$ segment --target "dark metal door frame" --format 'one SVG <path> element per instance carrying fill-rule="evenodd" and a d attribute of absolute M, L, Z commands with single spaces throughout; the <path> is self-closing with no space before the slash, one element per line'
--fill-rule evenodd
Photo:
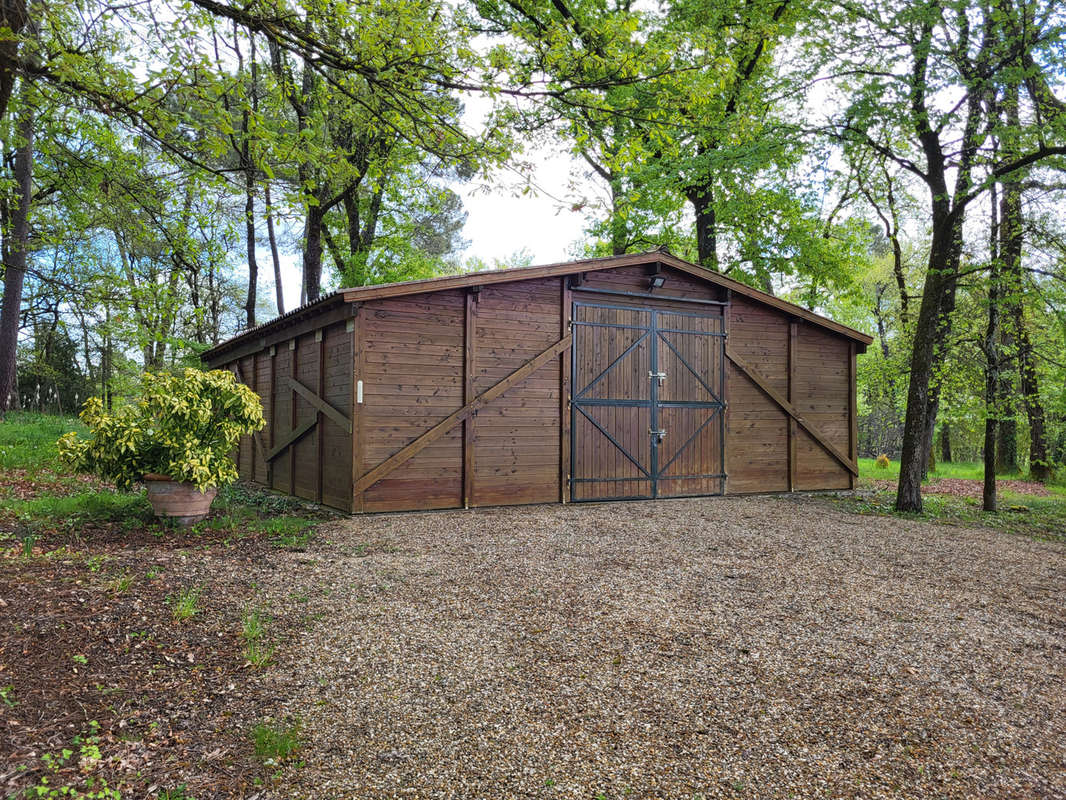
<path fill-rule="evenodd" d="M 725 404 L 722 398 L 725 379 L 725 342 L 724 316 L 720 333 L 659 327 L 659 314 L 701 318 L 716 318 L 711 315 L 640 306 L 616 305 L 574 300 L 571 318 L 574 332 L 571 346 L 572 350 L 570 383 L 574 392 L 571 401 L 570 465 L 573 472 L 577 461 L 575 429 L 579 413 L 597 429 L 643 474 L 643 478 L 591 477 L 569 477 L 571 502 L 597 501 L 602 498 L 575 499 L 574 487 L 576 483 L 647 480 L 651 488 L 651 494 L 601 499 L 654 499 L 662 496 L 659 490 L 659 480 L 698 479 L 719 478 L 719 494 L 724 494 L 725 480 Z M 578 385 L 578 327 L 612 328 L 643 331 L 641 335 L 583 387 Z M 602 406 L 648 408 L 649 424 L 648 436 L 652 437 L 649 464 L 647 469 L 602 425 L 585 410 L 586 406 Z M 638 347 L 645 341 L 649 341 L 649 396 L 648 400 L 629 398 L 588 398 L 587 393 Z M 699 435 L 715 419 L 719 427 L 720 452 L 718 461 L 724 471 L 718 473 L 680 476 L 662 476 L 664 472 Z M 691 372 L 714 401 L 660 400 L 659 361 L 659 341 L 670 349 L 683 366 Z M 659 449 L 663 440 L 658 434 L 660 408 L 706 408 L 711 412 L 665 464 L 659 465 Z M 665 332 L 718 338 L 719 373 L 717 393 L 708 385 L 700 371 L 692 366 L 671 342 L 664 337 Z M 578 311 L 580 307 L 647 313 L 649 317 L 648 325 L 580 321 Z"/>

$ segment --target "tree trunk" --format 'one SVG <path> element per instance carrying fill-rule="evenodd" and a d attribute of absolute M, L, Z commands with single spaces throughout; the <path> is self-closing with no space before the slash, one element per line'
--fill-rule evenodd
<path fill-rule="evenodd" d="M 245 164 L 245 204 L 246 242 L 248 269 L 248 284 L 247 295 L 245 304 L 246 328 L 250 329 L 256 327 L 256 312 L 258 269 L 256 254 L 256 241 L 254 215 L 254 192 L 255 186 L 254 171 L 249 161 Z M 248 156 L 246 141 L 244 157 Z"/>
<path fill-rule="evenodd" d="M 984 347 L 986 360 L 985 377 L 985 427 L 983 457 L 983 482 L 982 507 L 984 511 L 993 512 L 997 510 L 997 489 L 996 482 L 997 460 L 997 431 L 1000 411 L 997 401 L 1001 383 L 1001 335 L 1000 325 L 1001 275 L 1003 251 L 1002 242 L 999 238 L 1002 233 L 1002 215 L 997 225 L 995 186 L 993 184 L 991 197 L 990 256 L 989 260 L 988 319 Z"/>
<path fill-rule="evenodd" d="M 273 222 L 273 208 L 271 202 L 270 185 L 267 181 L 264 185 L 264 195 L 265 211 L 269 245 L 270 247 L 273 266 L 277 311 L 279 316 L 285 313 L 285 309 L 279 252 Z"/>
<path fill-rule="evenodd" d="M 944 297 L 954 286 L 956 278 L 951 266 L 953 261 L 952 254 L 958 234 L 959 222 L 957 217 L 949 213 L 947 198 L 933 194 L 933 231 L 926 281 L 915 325 L 914 339 L 910 363 L 910 371 L 896 507 L 898 511 L 917 512 L 922 510 L 921 487 L 923 473 L 928 463 L 928 452 L 925 447 L 930 399 L 930 386 L 933 376 L 938 333 L 943 334 L 941 319 Z"/>
<path fill-rule="evenodd" d="M 1001 380 L 1005 376 L 1001 375 L 1000 395 L 1003 417 L 998 425 L 997 464 L 997 471 L 1002 474 L 1019 472 L 1017 454 L 1018 446 L 1017 427 L 1017 422 L 1014 416 L 1015 410 L 1011 401 L 1014 387 L 1010 380 Z M 1013 341 L 1008 341 L 1008 336 L 1004 334 L 1003 348 L 1007 353 L 1013 348 Z"/>
<path fill-rule="evenodd" d="M 25 0 L 5 0 L 0 6 L 0 28 L 7 28 L 9 33 L 0 40 L 0 120 L 4 119 L 14 87 L 19 66 L 19 51 L 21 42 L 18 36 L 28 22 L 28 7 Z"/>
<path fill-rule="evenodd" d="M 611 196 L 610 237 L 611 251 L 612 255 L 618 256 L 626 254 L 628 240 L 626 223 L 620 208 L 624 194 L 620 178 L 612 174 L 609 184 Z"/>
<path fill-rule="evenodd" d="M 697 247 L 697 259 L 700 264 L 715 271 L 719 271 L 719 262 L 717 248 L 717 222 L 714 201 L 713 188 L 708 185 L 691 189 L 687 197 L 694 207 Z"/>
<path fill-rule="evenodd" d="M 950 427 L 948 423 L 943 423 L 941 427 L 940 443 L 941 445 L 941 461 L 944 463 L 952 463 L 953 459 L 952 457 L 950 433 Z"/>
<path fill-rule="evenodd" d="M 1033 350 L 1024 315 L 1024 281 L 1022 267 L 1024 239 L 1024 217 L 1021 182 L 1016 176 L 1004 181 L 1001 208 L 1001 249 L 1006 292 L 1005 303 L 1019 377 L 1019 388 L 1030 429 L 1029 455 L 1031 478 L 1045 482 L 1050 476 L 1047 452 L 1044 409 L 1041 401 Z M 1004 141 L 1005 156 L 1013 158 L 1018 156 L 1017 131 L 1020 126 L 1019 109 L 1019 86 L 1011 82 L 1006 88 L 1002 105 L 1005 113 Z M 1017 422 L 1012 418 L 1009 422 L 1010 432 L 1001 431 L 1002 449 L 998 454 L 1001 471 L 1017 471 Z"/>
<path fill-rule="evenodd" d="M 1030 479 L 1046 483 L 1052 476 L 1048 453 L 1045 410 L 1040 397 L 1039 385 L 1032 345 L 1024 325 L 1024 319 L 1017 319 L 1019 334 L 1019 363 L 1021 371 L 1021 392 L 1030 430 L 1029 465 Z"/>
<path fill-rule="evenodd" d="M 324 214 L 321 204 L 308 207 L 305 223 L 303 255 L 303 273 L 302 302 L 310 303 L 320 298 L 321 287 L 322 259 L 323 252 L 322 231 L 324 220 Z"/>
<path fill-rule="evenodd" d="M 0 306 L 0 412 L 6 412 L 12 405 L 12 393 L 16 384 L 16 358 L 24 280 L 29 246 L 29 215 L 32 198 L 33 150 L 33 115 L 28 107 L 22 110 L 18 125 L 19 140 L 13 171 L 17 202 L 3 243 L 4 283 L 3 297 Z"/>
<path fill-rule="evenodd" d="M 243 105 L 241 119 L 241 161 L 245 176 L 245 213 L 248 272 L 249 277 L 245 309 L 247 330 L 256 326 L 256 313 L 258 270 L 256 254 L 256 243 L 254 210 L 255 182 L 255 166 L 251 151 L 250 132 L 250 123 L 251 113 L 247 105 Z M 250 33 L 250 95 L 252 108 L 258 116 L 258 67 L 256 62 L 255 39 L 254 33 Z M 234 47 L 241 69 L 243 65 L 236 23 L 234 29 Z"/>

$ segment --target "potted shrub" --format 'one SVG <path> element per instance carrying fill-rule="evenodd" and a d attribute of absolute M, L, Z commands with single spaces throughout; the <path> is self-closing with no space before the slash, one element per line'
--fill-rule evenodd
<path fill-rule="evenodd" d="M 180 373 L 144 373 L 139 397 L 133 402 L 106 412 L 100 398 L 89 398 L 79 416 L 90 431 L 85 439 L 74 433 L 65 434 L 58 443 L 61 459 L 75 470 L 92 473 L 125 489 L 143 481 L 156 514 L 187 526 L 205 517 L 219 488 L 233 482 L 239 477 L 231 456 L 240 436 L 259 430 L 265 425 L 259 397 L 227 371 L 186 369 Z"/>

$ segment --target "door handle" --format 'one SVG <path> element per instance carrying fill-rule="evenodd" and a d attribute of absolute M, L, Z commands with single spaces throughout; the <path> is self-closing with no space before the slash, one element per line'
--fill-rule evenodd
<path fill-rule="evenodd" d="M 667 433 L 665 429 L 649 429 L 649 434 L 656 437 L 658 443 L 662 443 Z"/>
<path fill-rule="evenodd" d="M 662 387 L 667 376 L 665 372 L 649 372 L 649 378 L 658 380 L 658 385 Z"/>

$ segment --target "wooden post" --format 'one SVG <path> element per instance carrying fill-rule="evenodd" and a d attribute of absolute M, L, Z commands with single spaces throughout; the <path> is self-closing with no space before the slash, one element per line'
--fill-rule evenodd
<path fill-rule="evenodd" d="M 352 423 L 351 444 L 351 485 L 352 489 L 351 508 L 352 513 L 364 510 L 363 492 L 354 492 L 356 482 L 362 473 L 363 461 L 362 434 L 363 429 L 361 407 L 358 394 L 358 382 L 362 379 L 364 371 L 363 362 L 363 317 L 361 309 L 356 307 L 351 320 L 351 340 L 349 365 L 351 369 L 351 413 L 350 418 Z"/>
<path fill-rule="evenodd" d="M 565 504 L 570 500 L 571 446 L 571 417 L 570 413 L 572 358 L 573 350 L 571 346 L 562 353 L 560 359 L 561 378 L 560 385 L 560 501 Z M 564 274 L 561 278 L 561 314 L 560 337 L 565 337 L 570 330 L 572 321 L 572 296 L 569 286 L 569 279 Z"/>
<path fill-rule="evenodd" d="M 465 297 L 464 326 L 464 358 L 463 365 L 464 379 L 463 406 L 467 405 L 475 397 L 476 337 L 477 304 L 479 296 L 479 287 L 468 287 Z M 476 411 L 463 421 L 463 450 L 462 483 L 463 505 L 466 509 L 476 504 L 475 488 L 475 477 Z"/>
<path fill-rule="evenodd" d="M 322 411 L 318 409 L 316 431 L 317 457 L 316 502 L 322 503 L 323 497 L 324 471 L 324 435 L 325 417 Z M 319 329 L 315 335 L 319 345 L 318 349 L 317 370 L 317 391 L 320 398 L 325 395 L 325 365 L 326 343 L 325 329 Z"/>
<path fill-rule="evenodd" d="M 857 347 L 855 341 L 849 341 L 849 368 L 848 377 L 849 385 L 848 389 L 849 397 L 849 454 L 853 463 L 857 466 L 857 442 L 858 438 L 857 423 Z M 854 489 L 856 485 L 856 474 L 849 472 L 849 488 Z"/>
<path fill-rule="evenodd" d="M 270 411 L 268 421 L 268 451 L 273 449 L 275 445 L 276 416 L 275 412 L 276 406 L 275 400 L 276 384 L 276 347 L 271 345 L 268 352 L 270 370 L 269 379 L 269 393 Z M 265 454 L 267 473 L 266 478 L 269 488 L 275 488 L 273 484 L 273 462 L 267 459 Z"/>
<path fill-rule="evenodd" d="M 722 344 L 720 354 L 724 362 L 722 371 L 723 381 L 721 386 L 723 409 L 722 435 L 724 440 L 724 445 L 722 449 L 723 459 L 721 466 L 722 472 L 725 476 L 722 482 L 722 495 L 727 494 L 729 473 L 728 465 L 730 452 L 730 418 L 729 395 L 730 373 L 732 369 L 729 365 L 725 352 L 730 330 L 732 292 L 729 288 L 724 290 L 726 305 L 722 307 L 722 330 L 725 335 L 721 340 Z"/>
<path fill-rule="evenodd" d="M 295 442 L 289 447 L 289 485 L 288 494 L 295 496 L 296 454 Z M 298 364 L 297 353 L 299 345 L 298 337 L 294 337 L 289 341 L 290 353 L 290 373 L 292 377 L 296 378 Z M 297 402 L 297 394 L 294 390 L 290 390 L 290 430 L 296 430 L 298 421 Z"/>
<path fill-rule="evenodd" d="M 787 400 L 794 405 L 795 401 L 797 367 L 797 350 L 798 323 L 794 319 L 789 322 L 789 335 L 787 351 Z M 792 492 L 796 491 L 798 466 L 797 461 L 797 448 L 798 430 L 796 422 L 792 417 L 785 415 L 788 426 L 787 433 L 787 440 L 788 490 Z"/>

